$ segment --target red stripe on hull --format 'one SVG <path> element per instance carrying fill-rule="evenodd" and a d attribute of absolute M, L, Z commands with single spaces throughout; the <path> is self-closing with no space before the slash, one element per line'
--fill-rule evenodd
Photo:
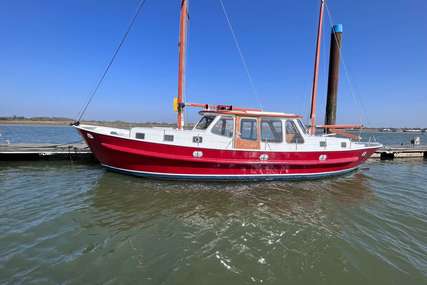
<path fill-rule="evenodd" d="M 356 168 L 375 152 L 376 148 L 369 148 L 357 150 L 343 151 L 308 152 L 285 152 L 230 150 L 209 149 L 197 147 L 188 147 L 146 142 L 95 133 L 83 129 L 79 129 L 93 153 L 101 163 L 112 167 L 134 171 L 158 173 L 177 175 L 248 175 L 319 174 L 327 172 L 338 172 Z M 203 155 L 200 159 L 193 156 L 193 151 L 202 151 Z M 264 161 L 260 160 L 261 154 L 268 154 L 268 160 Z M 327 155 L 327 159 L 323 161 L 319 160 L 320 155 Z M 88 138 L 89 132 L 93 139 Z"/>

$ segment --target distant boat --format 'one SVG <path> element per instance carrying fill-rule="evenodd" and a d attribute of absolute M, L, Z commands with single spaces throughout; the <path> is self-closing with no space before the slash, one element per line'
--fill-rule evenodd
<path fill-rule="evenodd" d="M 264 180 L 320 178 L 349 172 L 355 170 L 371 156 L 382 145 L 375 143 L 353 141 L 354 136 L 341 130 L 356 127 L 339 125 L 321 126 L 346 137 L 340 137 L 328 135 L 316 135 L 316 106 L 317 84 L 323 13 L 325 3 L 321 0 L 312 99 L 311 125 L 308 131 L 301 120 L 301 116 L 294 114 L 275 112 L 266 112 L 260 109 L 242 108 L 226 105 L 195 104 L 183 101 L 184 83 L 184 66 L 186 42 L 186 31 L 188 15 L 187 0 L 182 0 L 180 22 L 178 89 L 178 96 L 174 101 L 174 108 L 177 113 L 177 128 L 142 128 L 122 129 L 90 125 L 75 125 L 96 157 L 102 165 L 114 171 L 138 176 L 171 179 L 204 180 Z M 184 130 L 183 110 L 189 107 L 199 107 L 201 118 L 192 130 Z"/>
<path fill-rule="evenodd" d="M 420 129 L 403 129 L 403 132 L 418 133 L 422 132 L 422 130 Z"/>

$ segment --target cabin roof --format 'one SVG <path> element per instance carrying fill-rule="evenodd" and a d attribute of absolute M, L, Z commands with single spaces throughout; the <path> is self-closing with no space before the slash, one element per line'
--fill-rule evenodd
<path fill-rule="evenodd" d="M 254 110 L 204 110 L 199 112 L 201 113 L 199 114 L 214 114 L 229 115 L 233 115 L 249 117 L 269 117 L 288 118 L 302 118 L 302 116 L 296 114 L 292 114 L 277 112 L 254 111 L 252 111 Z"/>

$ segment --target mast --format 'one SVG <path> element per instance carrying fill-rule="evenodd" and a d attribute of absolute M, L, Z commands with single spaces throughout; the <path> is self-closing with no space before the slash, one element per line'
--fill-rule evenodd
<path fill-rule="evenodd" d="M 178 98 L 177 103 L 178 107 L 177 124 L 179 130 L 182 130 L 184 125 L 183 111 L 184 105 L 183 98 L 185 79 L 185 57 L 186 45 L 187 29 L 188 9 L 187 0 L 182 0 L 181 5 L 180 21 L 179 44 L 179 56 L 178 79 Z"/>
<path fill-rule="evenodd" d="M 311 122 L 310 133 L 311 135 L 315 135 L 316 125 L 316 102 L 318 90 L 318 77 L 320 57 L 321 41 L 322 38 L 323 20 L 325 1 L 327 0 L 321 0 L 319 20 L 318 26 L 317 39 L 316 52 L 315 57 L 314 72 L 312 92 L 311 107 L 310 118 Z"/>

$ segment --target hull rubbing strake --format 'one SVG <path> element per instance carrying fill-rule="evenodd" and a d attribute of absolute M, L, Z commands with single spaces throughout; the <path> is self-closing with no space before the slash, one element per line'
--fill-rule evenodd
<path fill-rule="evenodd" d="M 153 172 L 139 171 L 124 169 L 102 164 L 106 168 L 114 172 L 126 174 L 141 177 L 152 178 L 166 180 L 193 180 L 216 181 L 262 181 L 285 180 L 310 180 L 319 179 L 327 177 L 337 176 L 347 174 L 356 171 L 359 167 L 352 168 L 338 171 L 325 172 L 313 174 L 273 174 L 265 175 L 267 174 L 251 175 L 209 175 L 187 174 L 179 174 L 161 173 Z"/>

